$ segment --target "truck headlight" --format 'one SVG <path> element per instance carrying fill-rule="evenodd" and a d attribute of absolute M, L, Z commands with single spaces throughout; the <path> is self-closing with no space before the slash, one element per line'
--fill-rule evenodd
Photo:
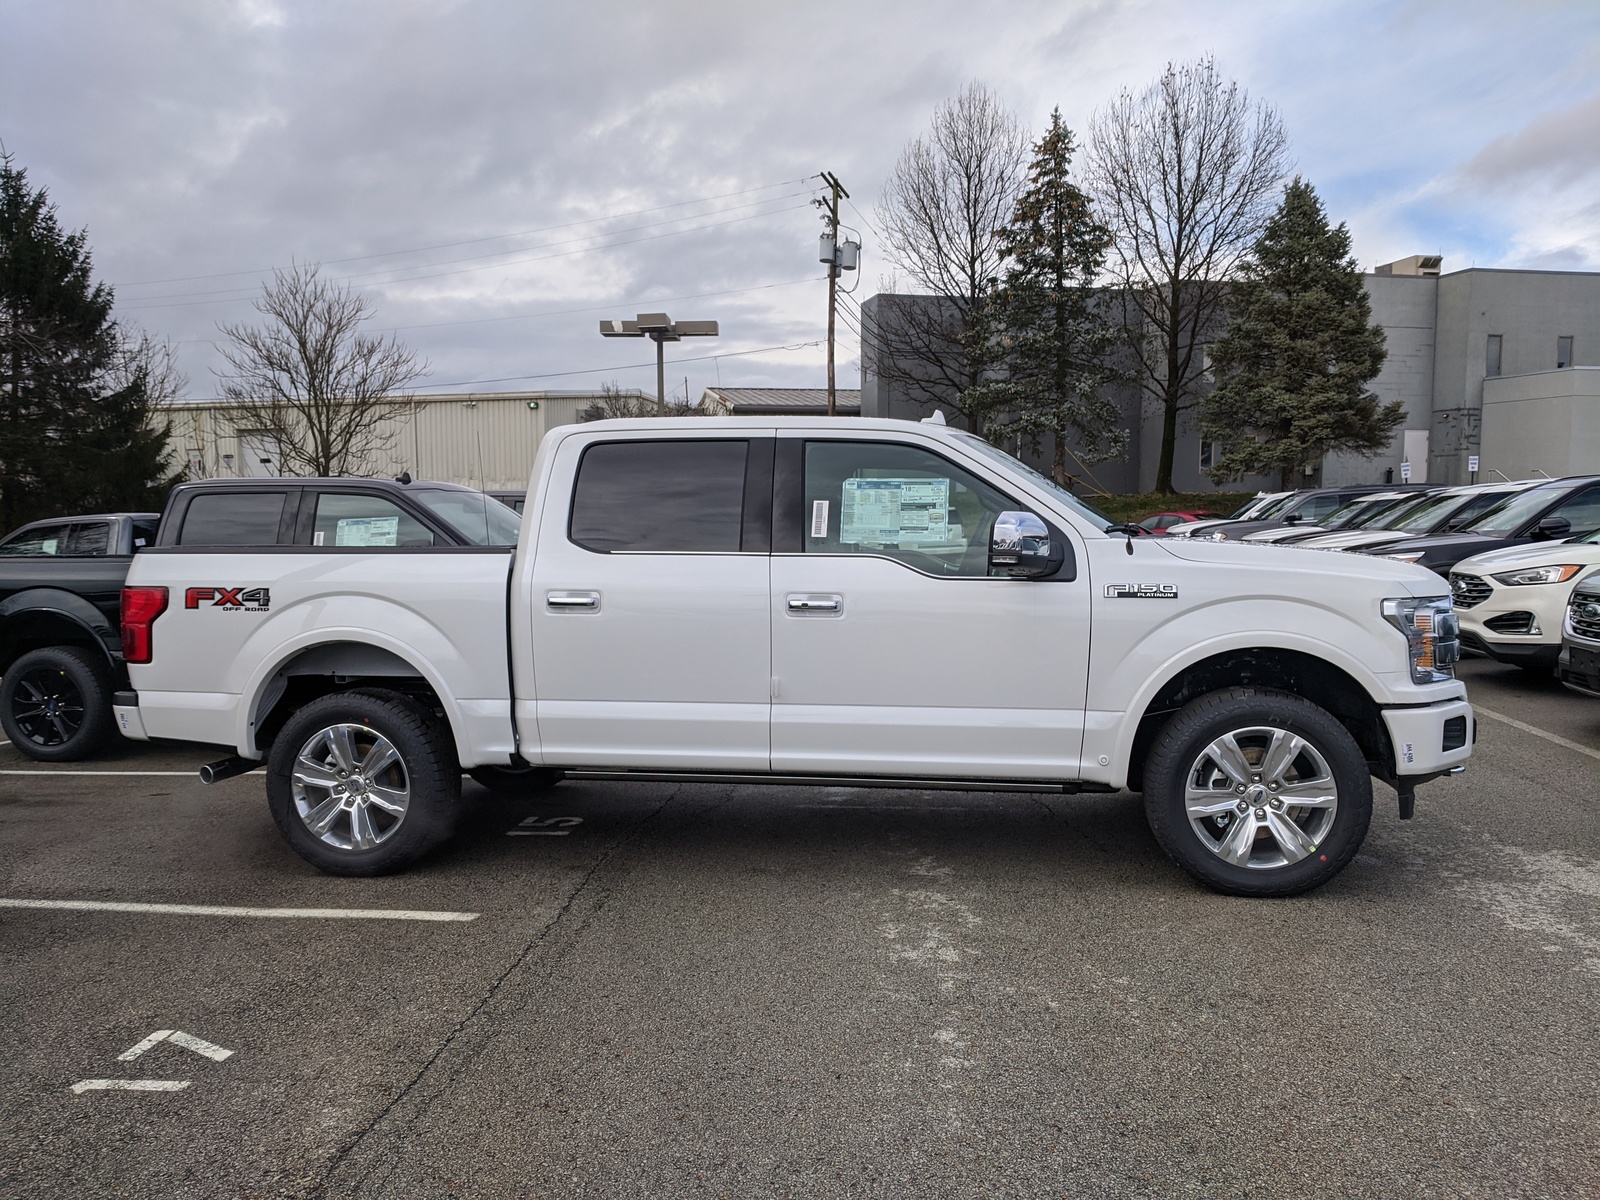
<path fill-rule="evenodd" d="M 1559 583 L 1568 581 L 1582 569 L 1581 565 L 1575 564 L 1554 565 L 1523 569 L 1490 576 L 1498 583 L 1509 586 L 1520 586 Z"/>
<path fill-rule="evenodd" d="M 1409 664 L 1414 684 L 1427 684 L 1453 678 L 1451 666 L 1460 659 L 1459 624 L 1450 596 L 1434 598 L 1401 598 L 1384 600 L 1382 606 L 1383 616 L 1397 627 L 1407 639 L 1409 648 Z"/>
<path fill-rule="evenodd" d="M 1381 557 L 1394 561 L 1415 564 L 1425 556 L 1426 551 L 1416 551 L 1418 552 L 1401 553 L 1382 555 Z"/>

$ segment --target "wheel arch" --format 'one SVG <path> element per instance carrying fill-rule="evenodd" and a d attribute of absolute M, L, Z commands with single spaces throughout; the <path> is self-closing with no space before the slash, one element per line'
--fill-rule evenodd
<path fill-rule="evenodd" d="M 61 589 L 41 588 L 17 593 L 0 603 L 0 670 L 8 669 L 15 659 L 32 650 L 59 645 L 71 645 L 93 650 L 102 658 L 109 670 L 116 671 L 120 661 L 120 632 L 105 614 L 86 599 Z"/>
<path fill-rule="evenodd" d="M 1393 774 L 1392 749 L 1384 729 L 1380 706 L 1366 687 L 1345 668 L 1307 651 L 1277 646 L 1259 646 L 1220 651 L 1173 670 L 1158 684 L 1139 709 L 1137 722 L 1130 722 L 1124 732 L 1129 790 L 1142 790 L 1144 760 L 1159 731 L 1175 713 L 1200 696 L 1231 686 L 1265 686 L 1298 696 L 1326 710 L 1350 731 L 1374 774 Z"/>
<path fill-rule="evenodd" d="M 402 643 L 371 630 L 321 630 L 281 646 L 251 678 L 245 689 L 246 702 L 240 705 L 239 753 L 258 758 L 265 755 L 278 731 L 294 711 L 321 696 L 364 688 L 381 687 L 411 695 L 441 715 L 460 755 L 467 752 L 461 743 L 463 723 L 459 705 L 438 673 L 426 665 L 426 658 Z"/>

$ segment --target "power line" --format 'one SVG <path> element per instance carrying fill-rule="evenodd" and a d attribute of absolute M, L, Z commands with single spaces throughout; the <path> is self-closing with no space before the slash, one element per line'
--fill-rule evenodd
<path fill-rule="evenodd" d="M 620 302 L 604 305 L 530 313 L 388 327 L 370 331 L 376 333 L 386 333 L 410 330 L 448 327 L 609 311 L 627 305 Z M 694 299 L 711 298 L 768 290 L 816 282 L 816 276 L 803 279 L 771 283 L 749 287 L 694 294 L 652 298 L 647 301 L 635 301 L 636 304 L 662 304 Z M 199 344 L 215 344 L 215 338 L 181 339 L 174 345 Z"/>
<path fill-rule="evenodd" d="M 501 382 L 516 382 L 532 380 L 614 372 L 636 369 L 653 368 L 657 365 L 655 360 L 640 364 L 625 364 L 568 371 L 453 382 L 430 385 L 439 388 L 449 388 Z M 670 360 L 669 365 L 747 356 L 782 351 L 792 351 L 821 346 L 824 342 L 820 339 L 808 342 L 766 347 L 750 350 Z M 419 391 L 418 395 L 428 395 Z"/>
<path fill-rule="evenodd" d="M 499 262 L 406 276 L 382 281 L 377 286 L 418 281 L 570 256 L 615 248 L 688 233 L 692 233 L 807 208 L 810 204 L 787 207 L 626 240 L 549 254 L 538 254 Z M 126 311 L 237 302 L 252 299 L 259 294 L 256 289 L 225 288 L 210 292 L 176 293 L 166 296 L 139 298 L 121 307 Z M 413 267 L 401 267 L 380 271 L 333 278 L 335 282 L 347 282 L 402 270 L 429 270 L 426 263 Z M 184 299 L 188 297 L 224 297 L 220 299 Z M 242 294 L 229 296 L 232 291 Z M 591 235 L 597 237 L 615 235 Z"/>
<path fill-rule="evenodd" d="M 811 176 L 731 192 L 715 194 L 655 207 L 621 212 L 518 232 L 342 258 L 321 260 L 327 264 L 348 263 L 507 239 L 526 236 L 656 212 L 808 182 Z M 237 275 L 259 275 L 272 271 L 271 267 L 130 282 L 118 286 L 132 287 L 230 277 Z"/>

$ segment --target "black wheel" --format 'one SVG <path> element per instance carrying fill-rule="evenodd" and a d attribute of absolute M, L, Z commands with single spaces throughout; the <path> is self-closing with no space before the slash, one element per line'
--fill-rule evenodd
<path fill-rule="evenodd" d="M 497 795 L 516 798 L 528 798 L 548 790 L 561 780 L 563 774 L 555 769 L 526 765 L 519 767 L 482 766 L 469 769 L 468 773 L 474 781 Z"/>
<path fill-rule="evenodd" d="M 275 738 L 268 760 L 267 789 L 269 805 L 281 833 L 299 855 L 328 874 L 367 876 L 395 871 L 409 864 L 451 834 L 459 811 L 460 773 L 449 731 L 424 707 L 398 692 L 361 690 L 322 697 L 294 714 Z"/>
<path fill-rule="evenodd" d="M 1171 858 L 1198 880 L 1226 894 L 1256 897 L 1290 897 L 1322 885 L 1346 866 L 1365 838 L 1372 811 L 1371 783 L 1364 755 L 1346 728 L 1325 710 L 1299 697 L 1272 689 L 1240 687 L 1211 693 L 1192 702 L 1172 718 L 1154 742 L 1145 767 L 1145 806 L 1152 833 Z"/>
<path fill-rule="evenodd" d="M 68 645 L 35 650 L 19 657 L 0 681 L 0 725 L 11 742 L 22 754 L 39 761 L 70 761 L 90 757 L 104 746 L 115 729 L 110 705 L 111 681 L 108 665 L 91 651 Z"/>

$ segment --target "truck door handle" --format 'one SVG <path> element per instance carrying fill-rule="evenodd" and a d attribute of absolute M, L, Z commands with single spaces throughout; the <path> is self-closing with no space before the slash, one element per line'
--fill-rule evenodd
<path fill-rule="evenodd" d="M 792 612 L 840 612 L 842 608 L 842 597 L 835 595 L 797 595 L 787 596 L 787 609 Z"/>
<path fill-rule="evenodd" d="M 546 598 L 547 608 L 552 611 L 595 612 L 600 609 L 600 593 L 591 591 L 549 591 Z"/>

